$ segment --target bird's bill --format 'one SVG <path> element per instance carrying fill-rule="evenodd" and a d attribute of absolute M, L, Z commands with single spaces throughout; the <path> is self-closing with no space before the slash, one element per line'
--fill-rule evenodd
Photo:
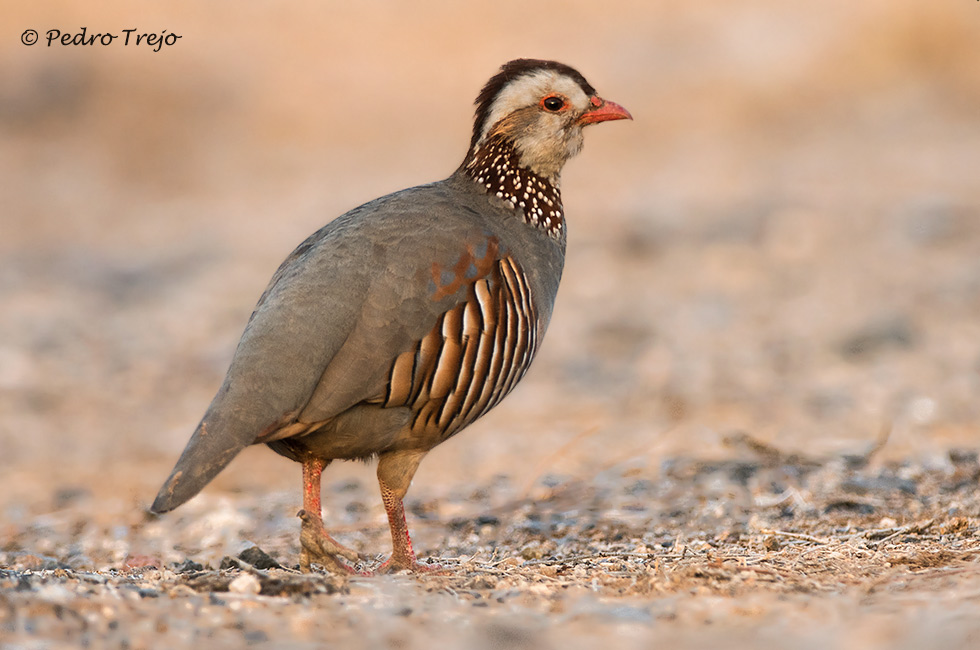
<path fill-rule="evenodd" d="M 587 111 L 578 119 L 578 122 L 583 125 L 607 121 L 623 119 L 633 119 L 629 111 L 622 106 L 614 102 L 602 99 L 598 97 L 593 97 L 591 101 L 594 108 Z"/>

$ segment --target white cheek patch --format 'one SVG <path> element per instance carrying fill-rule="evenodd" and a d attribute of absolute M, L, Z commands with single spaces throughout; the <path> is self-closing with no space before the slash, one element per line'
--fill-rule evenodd
<path fill-rule="evenodd" d="M 482 141 L 495 124 L 515 111 L 528 106 L 536 105 L 546 94 L 557 93 L 564 95 L 570 101 L 572 110 L 583 111 L 588 108 L 590 99 L 577 82 L 564 75 L 551 70 L 540 70 L 533 73 L 520 76 L 507 83 L 492 103 L 478 141 Z"/>

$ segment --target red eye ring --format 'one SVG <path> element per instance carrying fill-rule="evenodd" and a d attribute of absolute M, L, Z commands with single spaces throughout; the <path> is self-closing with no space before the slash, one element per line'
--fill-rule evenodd
<path fill-rule="evenodd" d="M 543 109 L 549 112 L 556 113 L 566 109 L 567 107 L 567 101 L 564 96 L 557 94 L 553 94 L 547 96 L 542 99 L 540 104 Z"/>

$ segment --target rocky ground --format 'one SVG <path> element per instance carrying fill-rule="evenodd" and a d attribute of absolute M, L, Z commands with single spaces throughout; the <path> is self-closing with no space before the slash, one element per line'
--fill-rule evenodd
<path fill-rule="evenodd" d="M 379 16 L 360 6 L 208 7 L 178 2 L 139 8 L 112 1 L 82 17 L 70 2 L 4 9 L 15 30 L 163 28 L 184 34 L 171 50 L 27 48 L 12 37 L 0 44 L 0 305 L 0 647 L 534 647 L 888 647 L 973 647 L 980 632 L 980 496 L 977 492 L 980 408 L 980 62 L 980 5 L 844 0 L 817 5 L 621 3 L 596 20 L 594 5 L 502 3 L 493 14 L 423 2 Z M 145 510 L 217 387 L 254 301 L 280 260 L 322 222 L 384 192 L 442 177 L 455 167 L 466 143 L 472 97 L 497 64 L 518 55 L 549 56 L 577 65 L 603 94 L 631 109 L 636 121 L 596 126 L 562 180 L 570 227 L 569 255 L 554 319 L 541 353 L 519 389 L 490 415 L 428 456 L 406 500 L 416 551 L 443 569 L 420 577 L 298 574 L 299 467 L 262 448 L 248 449 L 198 497 L 166 517 L 152 518 Z M 324 474 L 324 518 L 339 539 L 362 554 L 366 572 L 380 564 L 391 543 L 370 465 L 337 463 Z"/>
<path fill-rule="evenodd" d="M 636 467 L 616 466 L 590 477 L 543 476 L 529 495 L 520 495 L 506 477 L 467 488 L 468 493 L 410 500 L 422 553 L 443 569 L 424 575 L 346 577 L 298 572 L 295 521 L 288 517 L 289 499 L 201 498 L 174 522 L 118 512 L 119 523 L 107 531 L 94 524 L 82 504 L 96 505 L 87 494 L 62 494 L 62 508 L 7 535 L 0 565 L 0 628 L 9 647 L 109 646 L 114 647 L 260 646 L 429 647 L 434 639 L 463 647 L 593 647 L 614 635 L 628 648 L 664 638 L 686 643 L 721 642 L 737 647 L 773 645 L 863 647 L 871 641 L 889 647 L 966 646 L 980 630 L 974 615 L 980 546 L 976 483 L 980 473 L 976 452 L 954 452 L 937 464 L 875 463 L 870 454 L 819 460 L 784 453 L 746 438 L 732 440 L 733 459 L 712 462 L 682 457 L 665 460 L 656 479 L 644 479 Z M 381 521 L 362 521 L 374 501 L 373 486 L 351 479 L 330 486 L 328 497 L 340 513 L 333 530 L 367 555 L 361 569 L 376 567 L 388 533 Z M 261 541 L 232 556 L 218 557 L 241 535 Z M 138 554 L 150 547 L 164 554 Z"/>

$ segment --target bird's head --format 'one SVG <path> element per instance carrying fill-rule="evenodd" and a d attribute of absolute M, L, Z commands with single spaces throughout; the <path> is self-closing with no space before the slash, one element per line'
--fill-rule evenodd
<path fill-rule="evenodd" d="M 578 71 L 564 64 L 552 61 L 518 58 L 503 65 L 499 73 L 489 80 L 477 98 L 476 119 L 468 157 L 477 156 L 484 145 L 496 138 L 503 138 L 513 147 L 521 167 L 555 183 L 565 162 L 581 150 L 583 142 L 582 130 L 585 125 L 611 120 L 632 119 L 630 113 L 620 105 L 603 99 Z"/>

